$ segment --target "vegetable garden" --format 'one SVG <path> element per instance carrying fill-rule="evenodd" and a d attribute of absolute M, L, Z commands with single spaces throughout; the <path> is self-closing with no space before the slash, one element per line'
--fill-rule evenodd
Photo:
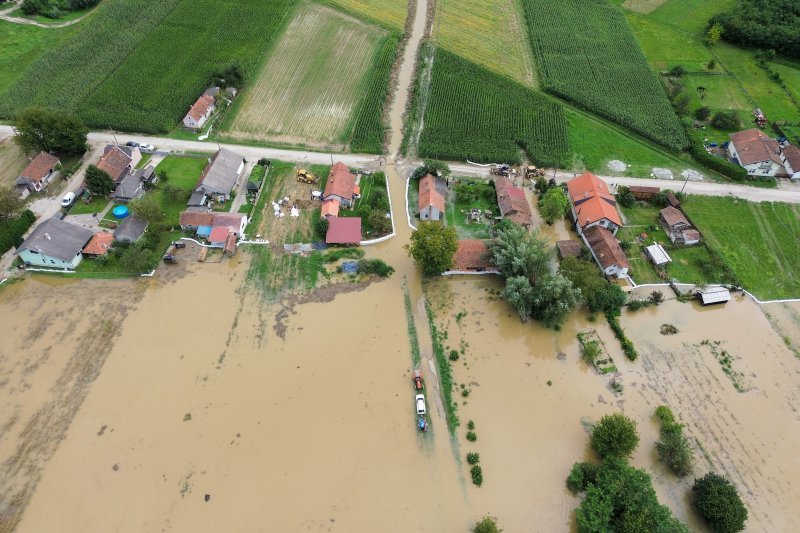
<path fill-rule="evenodd" d="M 541 84 L 544 89 L 572 103 L 613 121 L 645 137 L 676 151 L 687 147 L 688 142 L 679 119 L 675 114 L 664 90 L 655 74 L 651 70 L 629 27 L 621 9 L 605 0 L 523 0 L 530 38 L 539 71 Z"/>
<path fill-rule="evenodd" d="M 491 72 L 438 47 L 435 52 L 429 96 L 418 147 L 419 156 L 437 159 L 519 163 L 523 152 L 535 163 L 542 166 L 557 166 L 563 163 L 568 153 L 567 124 L 561 106 L 547 98 L 503 76 Z M 414 98 L 422 98 L 422 89 L 418 86 Z"/>

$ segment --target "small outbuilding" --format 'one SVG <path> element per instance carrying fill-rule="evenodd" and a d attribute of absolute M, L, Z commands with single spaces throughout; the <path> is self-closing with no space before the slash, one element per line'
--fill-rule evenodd
<path fill-rule="evenodd" d="M 83 249 L 82 252 L 85 257 L 99 257 L 105 255 L 112 244 L 114 240 L 114 236 L 111 233 L 102 231 L 95 233 Z"/>
<path fill-rule="evenodd" d="M 38 154 L 22 172 L 16 181 L 16 185 L 20 188 L 26 189 L 30 192 L 41 192 L 55 173 L 56 173 L 61 161 L 55 156 L 43 151 Z"/>
<path fill-rule="evenodd" d="M 696 291 L 695 295 L 703 306 L 715 304 L 723 304 L 727 302 L 731 299 L 730 291 L 724 287 L 718 286 L 716 287 L 707 287 Z"/>
<path fill-rule="evenodd" d="M 635 199 L 640 200 L 651 200 L 654 196 L 660 192 L 660 187 L 638 186 L 630 186 L 629 189 L 633 195 Z"/>
<path fill-rule="evenodd" d="M 343 244 L 352 245 L 359 244 L 361 240 L 362 221 L 360 217 L 331 217 L 326 235 L 326 244 Z"/>
<path fill-rule="evenodd" d="M 653 264 L 657 266 L 661 266 L 670 263 L 672 261 L 666 250 L 659 243 L 655 243 L 645 248 L 646 254 Z"/>
<path fill-rule="evenodd" d="M 144 233 L 147 227 L 147 223 L 145 220 L 133 215 L 125 218 L 118 226 L 113 235 L 115 240 L 119 242 L 132 243 L 137 241 Z"/>
<path fill-rule="evenodd" d="M 487 246 L 486 241 L 482 240 L 459 240 L 457 249 L 454 256 L 453 265 L 451 272 L 489 272 L 496 273 L 498 272 L 492 261 L 492 255 Z"/>
<path fill-rule="evenodd" d="M 583 248 L 580 242 L 575 240 L 561 240 L 556 243 L 557 253 L 559 260 L 563 260 L 567 257 L 579 257 Z"/>

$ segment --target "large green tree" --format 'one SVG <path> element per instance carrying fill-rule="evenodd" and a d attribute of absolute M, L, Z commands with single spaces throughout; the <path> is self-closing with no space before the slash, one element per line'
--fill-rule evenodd
<path fill-rule="evenodd" d="M 106 196 L 115 190 L 116 185 L 115 183 L 108 173 L 94 165 L 89 165 L 85 173 L 85 182 L 88 189 L 92 195 L 101 196 Z"/>
<path fill-rule="evenodd" d="M 539 206 L 540 214 L 547 224 L 551 225 L 558 220 L 562 219 L 566 214 L 568 206 L 568 198 L 561 187 L 552 187 L 543 195 L 539 201 Z"/>
<path fill-rule="evenodd" d="M 541 277 L 534 286 L 531 295 L 531 315 L 547 327 L 558 328 L 563 322 L 567 315 L 576 305 L 580 298 L 580 290 L 575 288 L 568 279 L 560 275 L 552 275 L 548 274 Z"/>
<path fill-rule="evenodd" d="M 581 290 L 581 295 L 588 308 L 592 313 L 601 312 L 614 316 L 619 315 L 622 307 L 627 300 L 627 295 L 618 285 L 608 282 L 598 269 L 596 263 L 573 257 L 567 257 L 561 262 L 560 271 L 563 275 L 572 281 L 573 285 Z"/>
<path fill-rule="evenodd" d="M 418 230 L 412 233 L 410 245 L 406 247 L 409 254 L 426 276 L 435 276 L 450 269 L 453 265 L 454 256 L 458 246 L 456 229 L 436 222 L 425 221 L 420 223 Z"/>
<path fill-rule="evenodd" d="M 144 220 L 149 224 L 153 224 L 158 223 L 164 220 L 164 213 L 161 205 L 156 196 L 149 193 L 148 195 L 138 198 L 130 202 L 130 208 L 133 214 Z"/>
<path fill-rule="evenodd" d="M 16 131 L 15 140 L 27 154 L 40 151 L 75 154 L 84 152 L 87 148 L 88 129 L 79 118 L 70 114 L 55 112 L 40 108 L 29 108 L 22 111 L 14 118 L 13 125 Z"/>
<path fill-rule="evenodd" d="M 731 481 L 724 477 L 712 472 L 707 474 L 701 478 L 696 479 L 693 485 L 693 505 L 699 513 L 708 523 L 716 533 L 735 533 L 743 530 L 748 513 L 740 497 L 736 488 Z"/>
<path fill-rule="evenodd" d="M 591 438 L 591 447 L 603 458 L 610 456 L 624 458 L 629 457 L 638 446 L 639 438 L 636 428 L 636 423 L 621 412 L 603 416 L 593 428 Z"/>
<path fill-rule="evenodd" d="M 501 295 L 517 312 L 523 322 L 527 321 L 531 316 L 534 290 L 528 278 L 524 276 L 515 276 L 506 280 L 506 284 Z"/>
<path fill-rule="evenodd" d="M 552 249 L 549 243 L 536 233 L 531 234 L 521 227 L 504 219 L 496 228 L 497 238 L 489 243 L 489 248 L 493 255 L 494 264 L 498 269 L 503 277 L 508 278 L 519 276 L 526 276 L 532 284 L 535 284 L 537 279 L 551 272 L 551 263 Z"/>

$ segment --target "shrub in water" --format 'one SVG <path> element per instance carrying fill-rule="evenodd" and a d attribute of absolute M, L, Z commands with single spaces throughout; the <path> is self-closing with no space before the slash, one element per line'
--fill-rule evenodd
<path fill-rule="evenodd" d="M 472 478 L 473 483 L 478 486 L 481 486 L 483 481 L 482 470 L 481 465 L 474 465 L 470 470 Z"/>
<path fill-rule="evenodd" d="M 475 432 L 473 431 L 468 431 L 466 435 L 467 440 L 468 440 L 471 442 L 473 442 L 477 440 L 477 436 Z"/>

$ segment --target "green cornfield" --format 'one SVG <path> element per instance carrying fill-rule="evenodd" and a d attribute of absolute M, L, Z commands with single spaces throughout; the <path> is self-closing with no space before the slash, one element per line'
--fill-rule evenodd
<path fill-rule="evenodd" d="M 563 164 L 569 151 L 566 119 L 561 106 L 542 95 L 505 77 L 487 70 L 438 47 L 434 56 L 429 94 L 418 145 L 418 154 L 423 157 L 447 160 L 468 160 L 476 162 L 496 162 L 519 163 L 523 153 L 532 161 L 541 166 L 558 166 Z M 422 91 L 418 88 L 414 97 L 419 98 Z"/>
<path fill-rule="evenodd" d="M 21 108 L 33 105 L 76 112 L 91 126 L 143 132 L 168 132 L 175 128 L 188 109 L 208 84 L 213 74 L 233 61 L 239 61 L 251 77 L 256 73 L 275 37 L 284 26 L 295 0 L 167 0 L 115 0 L 101 5 L 89 24 L 63 47 L 51 51 L 34 64 L 0 99 L 0 116 L 8 117 Z"/>
<path fill-rule="evenodd" d="M 617 123 L 676 152 L 688 147 L 688 140 L 660 82 L 649 66 L 620 8 L 607 0 L 522 0 L 530 37 L 543 89 L 565 100 Z"/>
<path fill-rule="evenodd" d="M 384 39 L 376 54 L 371 71 L 365 85 L 362 97 L 354 114 L 355 118 L 350 143 L 351 151 L 358 153 L 382 154 L 386 133 L 386 127 L 384 121 L 384 111 L 386 107 L 392 68 L 397 56 L 397 48 L 402 35 L 398 33 L 392 33 Z"/>

